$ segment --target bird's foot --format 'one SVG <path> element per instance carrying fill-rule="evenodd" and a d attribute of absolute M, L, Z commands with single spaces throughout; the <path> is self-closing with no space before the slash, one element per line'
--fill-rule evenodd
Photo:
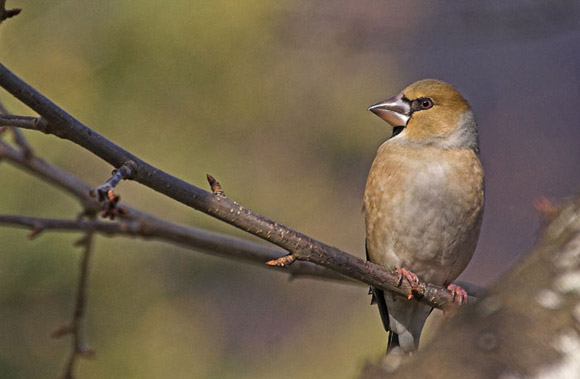
<path fill-rule="evenodd" d="M 405 278 L 409 283 L 411 287 L 411 291 L 408 296 L 408 300 L 413 298 L 413 288 L 415 288 L 418 286 L 419 282 L 418 276 L 412 272 L 404 268 L 397 268 L 396 271 L 398 275 L 397 284 L 399 287 L 402 283 L 403 278 Z"/>
<path fill-rule="evenodd" d="M 403 278 L 407 279 L 407 280 L 412 287 L 416 287 L 418 285 L 419 281 L 418 276 L 412 272 L 404 268 L 397 268 L 396 271 L 398 275 L 398 281 L 397 286 L 401 286 Z"/>
<path fill-rule="evenodd" d="M 461 287 L 452 283 L 448 285 L 447 284 L 447 288 L 453 295 L 453 301 L 462 304 L 467 302 L 468 295 L 466 291 Z"/>

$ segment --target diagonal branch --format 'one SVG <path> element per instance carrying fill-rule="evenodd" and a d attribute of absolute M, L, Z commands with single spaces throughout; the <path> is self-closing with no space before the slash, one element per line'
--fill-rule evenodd
<path fill-rule="evenodd" d="M 177 201 L 277 245 L 288 251 L 295 259 L 313 262 L 352 278 L 406 297 L 412 292 L 420 301 L 440 309 L 454 303 L 454 296 L 444 288 L 423 282 L 413 288 L 405 281 L 400 284 L 396 273 L 388 272 L 378 265 L 363 260 L 287 227 L 254 212 L 229 199 L 203 190 L 169 174 L 147 163 L 88 127 L 63 110 L 35 89 L 19 78 L 4 66 L 0 64 L 0 86 L 39 114 L 47 122 L 45 127 L 42 122 L 35 123 L 43 127 L 42 131 L 71 141 L 85 148 L 117 168 L 130 161 L 134 162 L 136 170 L 132 179 Z"/>
<path fill-rule="evenodd" d="M 191 250 L 200 251 L 210 255 L 225 257 L 265 267 L 264 262 L 278 257 L 284 254 L 283 250 L 258 243 L 234 237 L 175 224 L 160 219 L 154 216 L 127 206 L 123 207 L 129 212 L 121 217 L 128 225 L 133 225 L 128 229 L 141 230 L 144 238 L 153 238 L 157 236 L 162 240 Z M 91 187 L 67 172 L 54 166 L 35 156 L 28 160 L 23 153 L 0 141 L 0 158 L 15 165 L 69 193 L 80 200 L 81 204 L 88 214 L 100 211 L 101 207 L 98 201 L 89 195 Z M 102 222 L 103 226 L 98 226 L 93 229 L 87 227 L 89 220 L 73 221 L 59 220 L 55 223 L 47 223 L 35 218 L 26 218 L 22 216 L 6 216 L 5 224 L 25 226 L 38 232 L 55 229 L 59 230 L 84 231 L 93 230 L 100 233 L 115 233 L 115 224 Z M 285 272 L 294 277 L 307 277 L 315 279 L 328 279 L 332 280 L 354 282 L 353 280 L 326 268 L 307 262 L 297 262 L 297 264 L 284 268 L 274 268 L 278 271 Z M 79 227 L 80 222 L 83 226 Z"/>

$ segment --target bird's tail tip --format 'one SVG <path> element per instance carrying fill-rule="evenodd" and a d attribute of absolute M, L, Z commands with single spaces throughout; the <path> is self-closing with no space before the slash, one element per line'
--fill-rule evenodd
<path fill-rule="evenodd" d="M 390 331 L 388 337 L 386 354 L 389 355 L 392 353 L 397 353 L 397 350 L 400 351 L 399 337 L 398 334 L 397 334 L 392 331 Z"/>
<path fill-rule="evenodd" d="M 382 360 L 381 365 L 384 370 L 389 373 L 393 373 L 399 368 L 400 364 L 404 361 L 406 354 L 404 354 L 399 344 L 399 335 L 391 331 L 389 333 L 387 345 L 387 350 L 386 354 Z"/>

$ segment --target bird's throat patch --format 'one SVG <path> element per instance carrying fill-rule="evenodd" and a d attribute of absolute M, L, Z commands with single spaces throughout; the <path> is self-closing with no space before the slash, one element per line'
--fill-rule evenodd
<path fill-rule="evenodd" d="M 393 127 L 393 131 L 391 137 L 391 138 L 394 137 L 402 132 L 405 127 L 403 126 L 395 126 L 397 127 Z"/>

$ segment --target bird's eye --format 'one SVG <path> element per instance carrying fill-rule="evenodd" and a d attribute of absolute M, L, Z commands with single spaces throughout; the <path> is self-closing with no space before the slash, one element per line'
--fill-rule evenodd
<path fill-rule="evenodd" d="M 419 100 L 419 105 L 420 109 L 424 110 L 429 109 L 432 107 L 433 107 L 433 103 L 431 99 L 427 98 L 424 98 Z"/>
<path fill-rule="evenodd" d="M 434 105 L 433 100 L 430 98 L 424 97 L 420 97 L 411 101 L 411 112 L 425 110 L 432 108 Z"/>

